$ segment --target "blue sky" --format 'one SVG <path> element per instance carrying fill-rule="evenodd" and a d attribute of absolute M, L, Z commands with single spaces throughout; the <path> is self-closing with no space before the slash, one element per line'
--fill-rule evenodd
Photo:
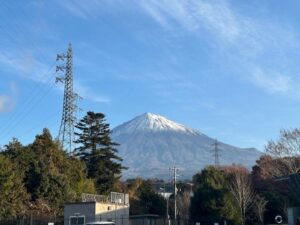
<path fill-rule="evenodd" d="M 79 104 L 83 111 L 77 115 L 81 116 L 88 110 L 104 112 L 112 127 L 117 125 L 145 112 L 153 112 L 193 128 L 227 143 L 242 147 L 255 147 L 262 150 L 267 141 L 278 136 L 280 129 L 299 127 L 300 95 L 300 52 L 299 13 L 300 5 L 299 1 L 261 0 L 248 1 L 232 0 L 189 0 L 185 1 L 167 0 L 141 0 L 121 1 L 117 0 L 63 1 L 18 1 L 1 1 L 0 6 L 0 125 L 0 145 L 4 145 L 14 136 L 27 143 L 33 140 L 34 136 L 47 126 L 56 137 L 59 128 L 63 94 L 61 86 L 54 83 L 55 77 L 56 54 L 65 51 L 70 41 L 73 45 L 75 90 L 84 98 Z"/>

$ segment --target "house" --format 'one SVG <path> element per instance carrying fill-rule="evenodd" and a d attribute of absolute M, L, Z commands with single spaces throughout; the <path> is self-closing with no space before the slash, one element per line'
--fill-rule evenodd
<path fill-rule="evenodd" d="M 115 225 L 129 225 L 129 196 L 126 194 L 114 192 L 111 192 L 109 196 L 89 194 L 82 194 L 82 201 L 76 202 L 66 203 L 64 207 L 64 225 L 85 225 L 88 223 L 99 221 L 109 221 L 114 222 Z"/>

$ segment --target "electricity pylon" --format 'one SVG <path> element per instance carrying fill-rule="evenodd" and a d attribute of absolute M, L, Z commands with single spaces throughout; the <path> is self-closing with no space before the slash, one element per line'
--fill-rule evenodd
<path fill-rule="evenodd" d="M 215 148 L 213 148 L 214 164 L 215 168 L 219 168 L 220 164 L 220 153 L 221 149 L 220 151 L 219 146 L 217 139 L 215 139 L 215 142 L 211 145 Z"/>
<path fill-rule="evenodd" d="M 76 102 L 80 95 L 74 92 L 73 85 L 73 53 L 71 44 L 69 44 L 68 48 L 66 53 L 58 54 L 56 61 L 62 61 L 66 63 L 56 66 L 56 72 L 65 72 L 64 76 L 60 76 L 56 77 L 56 83 L 60 82 L 64 84 L 64 90 L 63 109 L 61 121 L 58 138 L 60 141 L 63 149 L 67 151 L 70 154 L 72 154 L 74 150 L 74 142 L 75 138 L 74 133 L 74 128 L 76 121 L 76 112 L 78 108 Z"/>

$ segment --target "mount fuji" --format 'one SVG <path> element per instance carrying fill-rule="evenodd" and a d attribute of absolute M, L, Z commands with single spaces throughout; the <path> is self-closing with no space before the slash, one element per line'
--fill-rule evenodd
<path fill-rule="evenodd" d="M 138 176 L 145 178 L 163 178 L 170 177 L 169 167 L 176 165 L 181 171 L 182 178 L 189 178 L 205 166 L 214 164 L 213 147 L 215 140 L 200 132 L 170 120 L 162 116 L 151 113 L 145 113 L 127 122 L 118 126 L 112 130 L 112 139 L 121 145 L 118 148 L 120 156 L 124 159 L 123 164 L 130 169 L 124 171 L 123 178 L 130 178 Z M 240 164 L 250 169 L 255 163 L 255 162 L 263 153 L 254 148 L 239 148 L 218 141 L 218 148 L 220 151 L 220 165 Z"/>

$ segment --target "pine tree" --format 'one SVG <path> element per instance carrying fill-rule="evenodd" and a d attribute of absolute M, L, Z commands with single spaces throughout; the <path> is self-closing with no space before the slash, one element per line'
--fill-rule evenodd
<path fill-rule="evenodd" d="M 112 141 L 110 137 L 111 132 L 108 123 L 106 123 L 105 116 L 103 113 L 87 112 L 87 115 L 83 117 L 80 121 L 75 127 L 80 131 L 74 134 L 79 138 L 74 142 L 81 145 L 75 149 L 75 155 L 81 158 L 85 162 L 87 167 L 88 177 L 94 179 L 96 188 L 98 193 L 107 193 L 111 191 L 116 183 L 120 178 L 122 169 L 124 169 L 121 164 L 122 159 L 117 154 L 117 149 L 115 148 L 118 144 Z"/>

